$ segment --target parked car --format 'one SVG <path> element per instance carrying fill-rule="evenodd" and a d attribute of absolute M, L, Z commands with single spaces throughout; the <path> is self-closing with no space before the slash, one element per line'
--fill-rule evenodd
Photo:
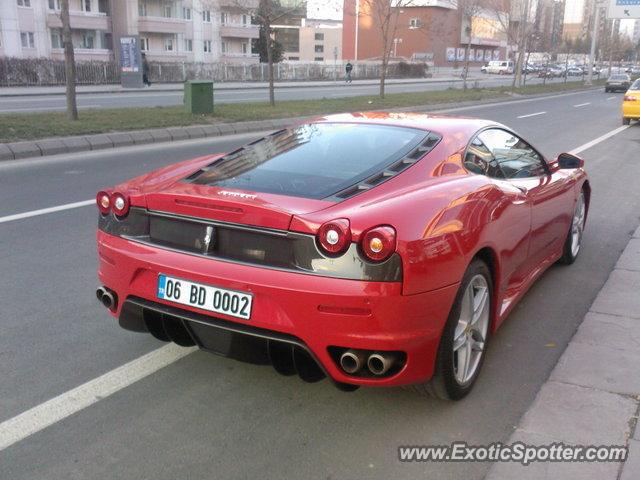
<path fill-rule="evenodd" d="M 631 83 L 631 79 L 629 75 L 625 73 L 618 73 L 610 76 L 607 80 L 605 84 L 605 92 L 626 91 L 630 87 Z"/>
<path fill-rule="evenodd" d="M 640 79 L 637 79 L 626 92 L 623 100 L 622 109 L 623 119 L 622 121 L 623 125 L 629 125 L 632 119 L 640 120 Z"/>
<path fill-rule="evenodd" d="M 484 71 L 489 74 L 514 74 L 514 61 L 489 61 Z"/>
<path fill-rule="evenodd" d="M 555 66 L 549 66 L 542 70 L 538 73 L 538 77 L 554 78 L 563 77 L 565 76 L 565 71 L 563 67 Z"/>
<path fill-rule="evenodd" d="M 565 153 L 550 161 L 508 127 L 492 121 L 422 114 L 366 113 L 332 115 L 269 134 L 229 153 L 210 155 L 168 166 L 98 193 L 98 298 L 124 329 L 150 333 L 161 340 L 199 348 L 244 361 L 273 365 L 278 372 L 312 382 L 327 376 L 343 391 L 362 386 L 412 385 L 417 392 L 460 400 L 471 390 L 482 366 L 489 339 L 537 278 L 555 262 L 573 263 L 580 251 L 591 191 L 581 158 Z"/>
<path fill-rule="evenodd" d="M 569 76 L 581 76 L 585 75 L 585 73 L 583 69 L 578 67 L 569 67 L 565 73 Z"/>

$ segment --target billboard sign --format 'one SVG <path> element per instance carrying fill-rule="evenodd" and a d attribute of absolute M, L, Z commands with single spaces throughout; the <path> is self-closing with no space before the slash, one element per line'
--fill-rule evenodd
<path fill-rule="evenodd" d="M 121 72 L 140 72 L 140 51 L 138 45 L 138 39 L 135 37 L 120 37 L 120 64 Z"/>
<path fill-rule="evenodd" d="M 640 0 L 609 0 L 607 15 L 607 18 L 612 19 L 640 19 Z"/>

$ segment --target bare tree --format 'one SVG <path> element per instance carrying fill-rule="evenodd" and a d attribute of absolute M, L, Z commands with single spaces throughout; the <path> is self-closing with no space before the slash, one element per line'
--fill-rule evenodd
<path fill-rule="evenodd" d="M 511 87 L 520 86 L 522 69 L 527 42 L 528 37 L 533 30 L 533 25 L 529 22 L 530 0 L 517 0 L 513 2 L 510 0 L 487 0 L 487 6 L 493 13 L 501 32 L 505 34 L 507 38 L 508 46 L 516 48 L 517 55 L 514 79 Z M 514 15 L 518 19 L 517 23 L 513 22 Z"/>
<path fill-rule="evenodd" d="M 74 54 L 74 49 L 72 39 L 72 33 L 70 24 L 69 7 L 69 0 L 60 0 L 60 16 L 62 24 L 62 37 L 64 48 L 66 88 L 67 117 L 71 120 L 78 120 L 78 115 L 76 99 L 76 70 Z"/>
<path fill-rule="evenodd" d="M 470 58 L 469 59 L 472 40 L 472 28 L 473 18 L 476 17 L 484 10 L 483 5 L 484 4 L 483 0 L 456 0 L 457 8 L 461 15 L 462 19 L 462 24 L 464 28 L 466 36 L 465 54 L 465 58 L 463 72 L 463 89 L 467 90 L 467 81 Z"/>
<path fill-rule="evenodd" d="M 274 79 L 274 52 L 276 43 L 274 38 L 275 32 L 273 26 L 284 19 L 288 16 L 306 6 L 306 0 L 288 0 L 284 6 L 279 0 L 219 0 L 219 2 L 237 8 L 243 11 L 250 12 L 254 23 L 258 25 L 265 38 L 268 70 L 269 100 L 271 106 L 275 106 Z M 212 0 L 200 0 L 204 2 L 209 2 Z"/>
<path fill-rule="evenodd" d="M 368 16 L 372 18 L 373 24 L 377 27 L 382 43 L 381 60 L 380 81 L 379 94 L 382 99 L 385 95 L 385 84 L 388 66 L 394 42 L 398 29 L 398 19 L 401 9 L 412 5 L 413 0 L 360 0 L 359 16 L 362 17 Z"/>

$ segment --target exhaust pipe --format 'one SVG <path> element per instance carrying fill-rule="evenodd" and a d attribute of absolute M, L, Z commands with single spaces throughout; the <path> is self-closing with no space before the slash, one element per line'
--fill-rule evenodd
<path fill-rule="evenodd" d="M 357 372 L 364 366 L 365 362 L 365 356 L 363 352 L 354 350 L 348 350 L 340 356 L 340 366 L 345 372 L 349 374 L 353 374 Z"/>
<path fill-rule="evenodd" d="M 107 309 L 112 310 L 114 307 L 116 302 L 114 294 L 108 291 L 106 291 L 102 297 L 101 299 L 102 303 Z"/>
<path fill-rule="evenodd" d="M 368 357 L 367 366 L 370 371 L 375 375 L 379 376 L 383 375 L 388 372 L 390 368 L 394 365 L 395 361 L 395 357 L 388 354 L 374 353 Z"/>
<path fill-rule="evenodd" d="M 96 290 L 96 294 L 97 298 L 100 302 L 102 302 L 102 298 L 107 292 L 106 288 L 101 286 Z"/>

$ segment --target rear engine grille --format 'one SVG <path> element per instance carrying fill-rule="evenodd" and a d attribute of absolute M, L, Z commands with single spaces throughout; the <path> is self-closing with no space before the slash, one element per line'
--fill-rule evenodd
<path fill-rule="evenodd" d="M 124 219 L 118 219 L 111 214 L 99 216 L 99 229 L 109 234 L 120 236 L 132 241 L 194 255 L 264 267 L 322 276 L 357 280 L 399 282 L 402 278 L 401 258 L 395 253 L 385 262 L 373 264 L 365 260 L 360 254 L 356 244 L 352 244 L 345 254 L 337 258 L 328 258 L 321 253 L 316 244 L 315 236 L 306 234 L 226 223 L 159 212 L 152 212 L 135 206 Z"/>

